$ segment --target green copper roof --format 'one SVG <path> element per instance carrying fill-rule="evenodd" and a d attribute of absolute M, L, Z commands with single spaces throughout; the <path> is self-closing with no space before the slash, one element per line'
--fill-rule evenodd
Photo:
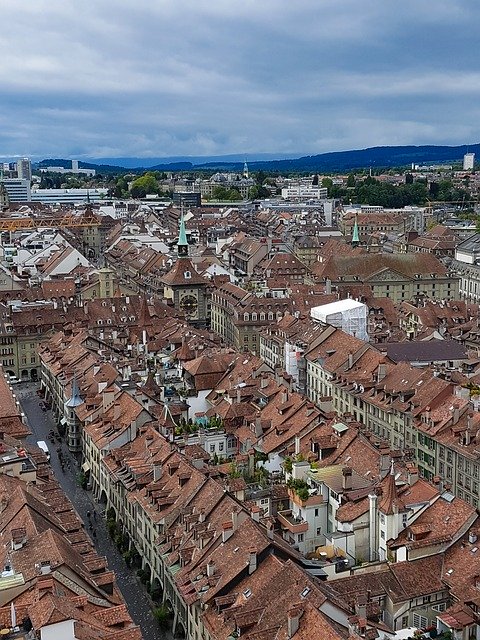
<path fill-rule="evenodd" d="M 185 223 L 184 218 L 182 213 L 180 221 L 180 226 L 178 242 L 178 246 L 188 246 L 187 238 L 186 234 Z"/>
<path fill-rule="evenodd" d="M 359 232 L 358 228 L 357 217 L 355 217 L 355 221 L 353 230 L 352 239 L 352 243 L 356 243 L 358 244 L 360 242 L 359 237 Z"/>

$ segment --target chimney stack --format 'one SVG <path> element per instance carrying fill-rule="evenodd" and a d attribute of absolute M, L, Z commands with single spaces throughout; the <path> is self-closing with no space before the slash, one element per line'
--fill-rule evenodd
<path fill-rule="evenodd" d="M 292 607 L 287 614 L 287 636 L 289 640 L 293 638 L 297 632 L 299 628 L 300 624 L 300 619 L 303 612 L 300 607 Z"/>
<path fill-rule="evenodd" d="M 348 491 L 352 489 L 352 468 L 350 467 L 343 467 L 342 472 L 342 486 L 344 491 Z"/>
<path fill-rule="evenodd" d="M 249 552 L 249 575 L 250 575 L 256 570 L 257 566 L 257 554 L 256 549 L 250 547 Z"/>
<path fill-rule="evenodd" d="M 210 558 L 207 562 L 206 568 L 207 576 L 208 577 L 212 577 L 215 573 L 215 565 L 212 559 Z"/>
<path fill-rule="evenodd" d="M 234 531 L 233 526 L 231 522 L 224 522 L 222 526 L 222 542 L 224 543 L 232 536 Z"/>
<path fill-rule="evenodd" d="M 154 482 L 158 481 L 160 479 L 162 472 L 162 467 L 161 463 L 157 462 L 153 464 L 153 476 Z"/>

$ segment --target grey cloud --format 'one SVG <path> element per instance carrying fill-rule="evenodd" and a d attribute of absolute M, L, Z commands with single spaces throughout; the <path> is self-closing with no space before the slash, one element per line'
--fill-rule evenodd
<path fill-rule="evenodd" d="M 3 153 L 67 156 L 72 155 L 190 155 L 258 152 L 309 153 L 386 144 L 475 142 L 478 137 L 478 115 L 473 107 L 478 100 L 480 82 L 474 58 L 480 9 L 468 0 L 424 2 L 381 3 L 376 0 L 295 0 L 245 0 L 236 3 L 223 0 L 172 0 L 119 3 L 112 0 L 26 0 L 19 12 L 16 0 L 2 0 L 2 22 L 10 26 L 2 33 L 0 79 L 2 85 L 0 148 Z"/>

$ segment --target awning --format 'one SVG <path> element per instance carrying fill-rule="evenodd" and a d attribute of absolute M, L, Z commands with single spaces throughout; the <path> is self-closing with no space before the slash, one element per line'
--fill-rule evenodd
<path fill-rule="evenodd" d="M 84 462 L 81 467 L 84 472 L 90 471 L 91 468 L 88 462 Z"/>

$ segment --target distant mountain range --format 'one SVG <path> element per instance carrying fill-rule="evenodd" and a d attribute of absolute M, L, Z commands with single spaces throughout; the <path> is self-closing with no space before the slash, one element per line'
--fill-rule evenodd
<path fill-rule="evenodd" d="M 273 154 L 257 155 L 254 161 L 239 155 L 200 157 L 134 158 L 105 158 L 79 163 L 79 167 L 95 169 L 98 173 L 112 173 L 129 171 L 141 172 L 147 169 L 159 171 L 184 171 L 207 170 L 241 171 L 246 158 L 250 170 L 257 170 L 287 172 L 342 172 L 369 167 L 376 168 L 408 167 L 413 163 L 421 165 L 426 164 L 452 163 L 460 161 L 465 153 L 470 152 L 480 155 L 480 144 L 449 146 L 426 145 L 416 146 L 388 146 L 337 152 L 333 152 L 296 158 L 279 158 Z M 62 159 L 47 159 L 38 163 L 39 166 L 61 166 L 67 168 L 71 166 L 71 161 Z"/>

